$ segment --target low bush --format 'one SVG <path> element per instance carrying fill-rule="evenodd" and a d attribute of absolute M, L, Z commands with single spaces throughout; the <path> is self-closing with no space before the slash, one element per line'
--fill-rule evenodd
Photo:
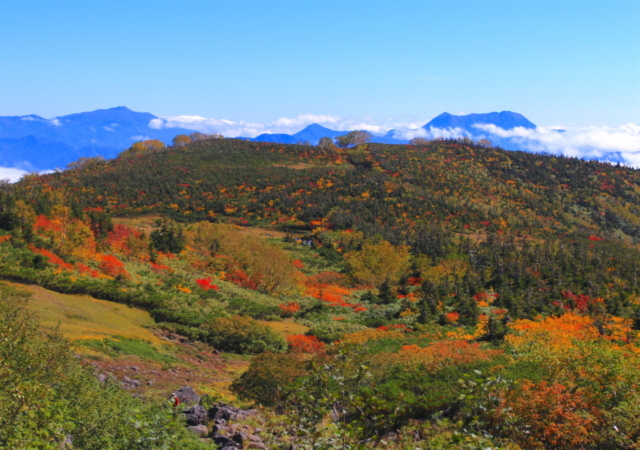
<path fill-rule="evenodd" d="M 205 324 L 201 327 L 205 334 L 205 340 L 216 349 L 231 352 L 243 354 L 255 354 L 267 351 L 276 352 L 284 352 L 287 348 L 287 343 L 281 336 L 270 328 L 249 317 L 243 316 L 234 316 L 227 318 L 218 318 Z"/>
<path fill-rule="evenodd" d="M 367 326 L 335 320 L 334 321 L 313 323 L 308 333 L 310 335 L 315 336 L 323 342 L 330 343 L 341 339 L 344 335 L 366 330 L 368 329 Z"/>

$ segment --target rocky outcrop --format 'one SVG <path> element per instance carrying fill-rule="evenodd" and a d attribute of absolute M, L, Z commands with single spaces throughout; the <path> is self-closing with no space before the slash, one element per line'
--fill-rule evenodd
<path fill-rule="evenodd" d="M 258 414 L 257 410 L 253 409 L 249 410 L 244 410 L 227 405 L 223 403 L 219 403 L 219 404 L 209 409 L 208 414 L 210 420 L 217 420 L 222 419 L 226 421 L 241 421 L 249 417 L 254 416 Z"/>
<path fill-rule="evenodd" d="M 263 450 L 270 450 L 258 434 L 263 431 L 259 428 L 254 429 L 243 423 L 247 419 L 258 415 L 258 411 L 254 409 L 240 409 L 224 403 L 219 403 L 207 409 L 200 404 L 201 397 L 189 386 L 184 386 L 174 393 L 180 401 L 183 417 L 189 430 L 205 440 L 214 442 L 220 450 L 240 450 L 244 448 Z M 189 406 L 182 407 L 182 403 Z"/>

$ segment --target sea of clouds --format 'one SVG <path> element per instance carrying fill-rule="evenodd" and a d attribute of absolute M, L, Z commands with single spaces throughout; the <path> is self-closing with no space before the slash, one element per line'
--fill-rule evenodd
<path fill-rule="evenodd" d="M 181 127 L 207 133 L 219 133 L 227 137 L 254 137 L 264 133 L 277 133 L 294 134 L 310 124 L 317 123 L 330 129 L 342 131 L 365 130 L 378 135 L 384 134 L 391 130 L 396 138 L 409 140 L 416 137 L 423 137 L 428 139 L 469 137 L 484 138 L 489 140 L 506 139 L 519 149 L 535 152 L 543 152 L 587 159 L 596 159 L 614 162 L 619 162 L 635 167 L 640 167 L 640 124 L 631 123 L 615 127 L 599 126 L 582 127 L 559 125 L 538 127 L 534 129 L 518 128 L 505 130 L 494 125 L 476 125 L 476 131 L 472 135 L 460 128 L 439 129 L 435 128 L 425 129 L 421 127 L 428 120 L 407 122 L 393 120 L 377 121 L 369 118 L 363 119 L 353 119 L 330 115 L 303 114 L 293 118 L 280 118 L 270 123 L 248 122 L 241 122 L 197 116 L 182 116 L 159 118 L 151 121 L 150 127 L 155 129 Z"/>
<path fill-rule="evenodd" d="M 640 169 L 640 124 L 631 123 L 618 126 L 589 126 L 583 127 L 559 125 L 538 127 L 534 129 L 518 128 L 507 130 L 488 124 L 475 125 L 476 129 L 472 135 L 460 128 L 439 129 L 435 128 L 426 129 L 421 127 L 429 120 L 419 120 L 405 121 L 390 119 L 382 120 L 345 118 L 333 115 L 302 114 L 292 118 L 282 117 L 269 123 L 239 121 L 186 115 L 153 119 L 149 124 L 151 129 L 174 128 L 184 128 L 205 133 L 219 133 L 227 137 L 243 137 L 252 138 L 264 133 L 274 133 L 294 134 L 311 124 L 316 123 L 331 129 L 340 131 L 365 130 L 377 135 L 382 135 L 392 130 L 395 138 L 409 140 L 416 137 L 422 137 L 427 139 L 471 137 L 475 139 L 484 138 L 493 142 L 501 140 L 523 150 L 620 163 Z M 0 180 L 7 179 L 14 183 L 29 171 L 19 168 L 0 168 Z"/>

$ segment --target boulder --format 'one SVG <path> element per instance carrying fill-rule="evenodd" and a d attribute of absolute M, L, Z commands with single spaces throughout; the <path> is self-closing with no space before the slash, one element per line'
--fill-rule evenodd
<path fill-rule="evenodd" d="M 245 419 L 248 417 L 257 415 L 258 411 L 254 409 L 250 410 L 244 410 L 227 405 L 223 403 L 219 403 L 219 404 L 209 409 L 208 413 L 209 419 L 216 420 L 223 419 L 227 421 L 240 421 Z"/>
<path fill-rule="evenodd" d="M 194 405 L 194 406 L 184 411 L 183 414 L 188 424 L 188 425 L 195 426 L 204 424 L 207 418 L 207 410 L 202 406 L 198 405 Z"/>
<path fill-rule="evenodd" d="M 250 449 L 269 450 L 269 447 L 265 444 L 262 442 L 251 442 L 248 448 Z"/>
<path fill-rule="evenodd" d="M 192 404 L 196 404 L 200 402 L 200 396 L 189 386 L 184 386 L 174 393 L 180 401 L 180 403 Z"/>
<path fill-rule="evenodd" d="M 231 439 L 237 443 L 242 447 L 244 443 L 248 441 L 249 439 L 249 435 L 244 432 L 238 432 L 231 436 Z"/>
<path fill-rule="evenodd" d="M 194 426 L 188 426 L 188 429 L 195 434 L 201 437 L 206 437 L 209 433 L 209 432 L 208 428 L 204 425 L 198 425 Z"/>
<path fill-rule="evenodd" d="M 217 435 L 219 436 L 214 436 L 214 440 L 215 444 L 219 446 L 220 448 L 231 447 L 237 449 L 238 447 L 237 443 L 230 439 L 226 437 Z"/>

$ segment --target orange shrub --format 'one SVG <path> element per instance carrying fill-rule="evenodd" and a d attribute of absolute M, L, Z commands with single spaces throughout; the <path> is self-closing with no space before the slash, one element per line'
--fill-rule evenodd
<path fill-rule="evenodd" d="M 593 448 L 595 435 L 594 431 L 598 427 L 600 414 L 598 409 L 591 406 L 580 391 L 576 391 L 560 384 L 543 382 L 535 383 L 525 380 L 520 387 L 508 393 L 503 400 L 501 409 L 497 414 L 511 425 L 507 428 L 517 443 L 526 448 Z"/>
<path fill-rule="evenodd" d="M 378 354 L 387 361 L 398 364 L 410 365 L 421 364 L 429 371 L 436 371 L 446 366 L 463 364 L 480 361 L 490 360 L 504 353 L 502 350 L 490 350 L 482 348 L 479 343 L 470 343 L 465 340 L 447 340 L 435 342 L 426 347 L 422 348 L 416 345 L 404 345 L 399 352 L 394 354 Z"/>
<path fill-rule="evenodd" d="M 316 337 L 314 336 L 297 335 L 287 336 L 287 341 L 289 345 L 291 351 L 303 353 L 311 353 L 309 354 L 324 352 L 325 344 Z"/>
<path fill-rule="evenodd" d="M 514 321 L 509 327 L 516 333 L 508 334 L 504 339 L 517 350 L 529 345 L 539 346 L 543 345 L 557 349 L 572 347 L 574 340 L 591 340 L 597 338 L 599 335 L 597 328 L 593 325 L 593 319 L 587 316 L 583 316 L 572 313 L 568 313 L 558 317 L 547 317 L 541 320 L 535 321 L 523 319 Z"/>
<path fill-rule="evenodd" d="M 278 305 L 282 312 L 284 317 L 290 317 L 292 316 L 300 310 L 300 305 L 296 302 L 290 302 L 286 304 L 282 304 Z"/>

